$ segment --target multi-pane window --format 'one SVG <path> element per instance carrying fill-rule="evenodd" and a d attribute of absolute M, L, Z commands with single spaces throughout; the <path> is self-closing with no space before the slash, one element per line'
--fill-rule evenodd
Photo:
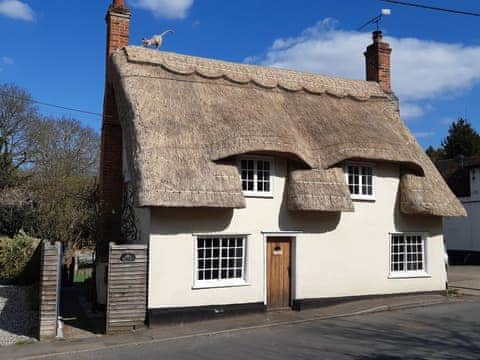
<path fill-rule="evenodd" d="M 425 272 L 425 242 L 422 235 L 414 234 L 391 234 L 391 250 L 390 269 L 392 273 L 419 272 Z"/>
<path fill-rule="evenodd" d="M 271 160 L 250 158 L 242 158 L 239 162 L 239 168 L 242 184 L 242 188 L 245 194 L 264 196 L 272 194 L 272 182 L 271 178 L 272 170 L 272 164 Z"/>
<path fill-rule="evenodd" d="M 346 169 L 346 174 L 347 182 L 352 198 L 363 199 L 374 199 L 374 170 L 371 165 L 347 164 Z"/>
<path fill-rule="evenodd" d="M 196 280 L 198 284 L 216 284 L 221 285 L 224 283 L 235 283 L 242 282 L 245 277 L 245 257 L 246 236 L 208 237 L 199 237 L 196 239 L 197 243 L 197 257 Z"/>

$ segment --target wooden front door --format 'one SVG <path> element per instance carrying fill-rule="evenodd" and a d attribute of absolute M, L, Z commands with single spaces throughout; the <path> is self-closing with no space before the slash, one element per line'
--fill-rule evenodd
<path fill-rule="evenodd" d="M 283 237 L 271 237 L 267 239 L 267 305 L 269 309 L 284 308 L 290 306 L 291 280 L 291 273 L 290 269 L 291 265 L 291 238 Z"/>

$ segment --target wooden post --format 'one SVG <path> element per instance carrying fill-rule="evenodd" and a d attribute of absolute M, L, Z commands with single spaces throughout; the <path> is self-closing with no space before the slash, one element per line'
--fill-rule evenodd
<path fill-rule="evenodd" d="M 58 312 L 59 298 L 60 274 L 61 270 L 60 265 L 60 258 L 61 246 L 60 242 L 51 243 L 48 241 L 43 241 L 41 245 L 41 258 L 40 279 L 39 296 L 40 302 L 39 325 L 39 340 L 54 338 L 56 335 Z"/>

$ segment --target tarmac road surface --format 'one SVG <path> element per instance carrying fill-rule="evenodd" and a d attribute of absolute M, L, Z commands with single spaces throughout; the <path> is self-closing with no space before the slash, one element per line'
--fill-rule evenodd
<path fill-rule="evenodd" d="M 134 359 L 142 360 L 157 359 L 199 360 L 204 359 L 273 359 L 277 360 L 304 359 L 384 359 L 388 360 L 407 359 L 480 359 L 480 299 L 473 296 L 470 300 L 454 303 L 361 315 L 341 318 L 278 326 L 207 336 L 192 337 L 167 341 L 117 347 L 95 351 L 90 351 L 47 357 L 47 359 L 63 359 L 67 360 L 88 359 L 111 360 Z"/>

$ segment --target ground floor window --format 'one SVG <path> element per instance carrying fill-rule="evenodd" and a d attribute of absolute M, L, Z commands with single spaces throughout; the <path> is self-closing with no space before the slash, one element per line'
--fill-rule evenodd
<path fill-rule="evenodd" d="M 391 234 L 390 268 L 391 274 L 404 274 L 425 272 L 425 239 L 423 235 L 419 234 Z"/>
<path fill-rule="evenodd" d="M 196 238 L 196 285 L 203 286 L 224 286 L 240 284 L 245 282 L 245 273 L 246 255 L 245 253 L 247 236 L 200 236 Z"/>

